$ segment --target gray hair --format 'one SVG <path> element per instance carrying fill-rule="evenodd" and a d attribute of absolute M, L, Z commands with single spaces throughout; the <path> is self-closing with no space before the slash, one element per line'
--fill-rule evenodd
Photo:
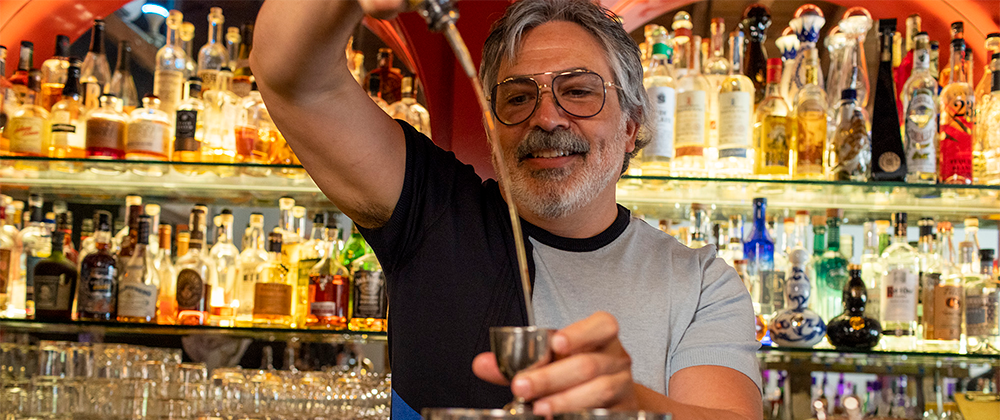
<path fill-rule="evenodd" d="M 593 0 L 522 0 L 511 5 L 502 17 L 494 23 L 490 34 L 485 43 L 479 75 L 485 93 L 489 97 L 493 85 L 497 82 L 501 60 L 513 60 L 520 46 L 521 38 L 525 32 L 551 21 L 563 21 L 576 23 L 596 37 L 602 45 L 607 59 L 613 71 L 614 83 L 621 88 L 618 96 L 620 106 L 628 120 L 637 124 L 639 128 L 635 149 L 625 155 L 622 170 L 624 175 L 632 158 L 652 140 L 649 134 L 653 132 L 650 106 L 643 84 L 643 71 L 638 46 L 624 28 L 616 15 Z"/>

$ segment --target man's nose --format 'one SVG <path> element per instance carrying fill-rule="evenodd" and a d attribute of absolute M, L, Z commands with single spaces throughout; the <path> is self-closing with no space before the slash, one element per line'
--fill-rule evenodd
<path fill-rule="evenodd" d="M 539 98 L 539 102 L 536 109 L 529 122 L 532 126 L 536 126 L 548 132 L 551 132 L 559 128 L 568 128 L 570 115 L 558 105 L 554 96 L 550 92 L 542 92 Z"/>

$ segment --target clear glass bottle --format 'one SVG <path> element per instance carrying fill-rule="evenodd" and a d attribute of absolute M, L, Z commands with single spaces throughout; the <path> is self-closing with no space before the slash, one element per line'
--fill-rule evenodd
<path fill-rule="evenodd" d="M 95 251 L 81 260 L 80 278 L 77 299 L 77 319 L 81 321 L 111 321 L 117 318 L 117 291 L 118 267 L 115 259 L 110 252 L 112 214 L 99 209 L 95 214 L 97 229 L 95 233 Z"/>
<path fill-rule="evenodd" d="M 120 101 L 115 96 L 103 95 L 101 101 L 101 106 L 87 112 L 84 118 L 85 122 L 85 141 L 87 158 L 94 161 L 88 163 L 89 170 L 102 175 L 116 175 L 121 173 L 125 168 L 124 164 L 117 162 L 125 158 L 125 150 L 127 127 L 127 116 L 118 110 Z"/>
<path fill-rule="evenodd" d="M 964 241 L 960 244 L 959 257 L 959 268 L 965 280 L 965 315 L 967 352 L 972 353 L 989 353 L 996 354 L 1000 349 L 1000 279 L 986 271 L 986 276 L 981 274 L 986 270 L 977 270 L 974 263 L 975 246 L 970 242 Z"/>
<path fill-rule="evenodd" d="M 786 27 L 782 32 L 782 36 L 775 39 L 775 44 L 781 54 L 782 68 L 779 86 L 779 91 L 782 98 L 788 103 L 792 103 L 794 96 L 789 91 L 789 86 L 792 82 L 792 78 L 799 56 L 798 57 L 800 43 L 793 31 L 791 27 Z"/>
<path fill-rule="evenodd" d="M 338 230 L 335 225 L 327 224 L 327 235 L 333 239 L 325 243 L 326 250 L 322 259 L 309 270 L 309 313 L 306 323 L 306 327 L 313 328 L 346 329 L 349 318 L 349 299 L 352 287 L 350 273 L 347 268 L 339 263 L 337 242 L 336 238 Z"/>
<path fill-rule="evenodd" d="M 254 289 L 259 277 L 259 266 L 269 261 L 269 255 L 265 247 L 265 239 L 263 227 L 264 221 L 263 215 L 259 213 L 253 213 L 250 217 L 250 232 L 246 235 L 248 242 L 239 256 L 238 262 L 239 268 L 239 282 L 236 288 L 236 299 L 238 303 L 236 315 L 236 325 L 241 327 L 252 326 L 253 322 Z"/>
<path fill-rule="evenodd" d="M 964 58 L 966 47 L 964 39 L 954 39 L 952 43 L 952 52 L 950 64 L 951 72 L 950 81 L 942 90 L 940 96 L 940 121 L 938 166 L 939 170 L 939 182 L 950 184 L 971 184 L 973 180 L 972 166 L 973 126 L 974 105 L 975 101 L 974 92 L 965 69 Z"/>
<path fill-rule="evenodd" d="M 350 268 L 353 279 L 353 294 L 351 316 L 348 328 L 353 331 L 362 331 L 377 332 L 386 331 L 387 325 L 387 319 L 388 301 L 385 275 L 377 258 L 370 248 L 365 244 L 366 250 L 365 254 L 352 262 Z"/>
<path fill-rule="evenodd" d="M 253 324 L 259 327 L 288 327 L 292 325 L 293 319 L 292 312 L 295 284 L 288 276 L 289 269 L 282 261 L 282 234 L 278 232 L 271 232 L 268 236 L 269 243 L 268 248 L 269 254 L 268 261 L 257 267 L 258 277 L 254 285 Z"/>
<path fill-rule="evenodd" d="M 892 243 L 882 254 L 884 269 L 881 284 L 881 313 L 884 336 L 881 345 L 883 349 L 895 351 L 914 351 L 917 347 L 917 311 L 920 263 L 919 254 L 908 243 L 906 237 L 906 213 L 894 213 L 894 233 Z"/>
<path fill-rule="evenodd" d="M 846 44 L 840 67 L 841 74 L 836 78 L 838 82 L 835 92 L 841 92 L 846 89 L 856 89 L 858 106 L 866 109 L 870 94 L 870 84 L 868 76 L 867 61 L 864 46 L 867 32 L 871 30 L 873 23 L 871 13 L 863 7 L 853 7 L 845 11 L 842 19 L 838 24 L 839 31 L 846 36 Z"/>
<path fill-rule="evenodd" d="M 193 40 L 195 33 L 195 27 L 193 23 L 189 22 L 183 22 L 178 31 L 179 40 L 176 44 L 185 52 L 187 59 L 185 65 L 184 81 L 192 77 L 197 77 L 198 67 L 197 57 L 194 52 Z M 212 87 L 205 84 L 206 90 Z"/>
<path fill-rule="evenodd" d="M 950 234 L 944 238 L 946 245 L 939 254 L 934 248 L 934 224 L 931 218 L 920 219 L 920 234 L 919 247 L 920 259 L 921 317 L 921 325 L 923 330 L 921 348 L 926 351 L 958 353 L 961 347 L 964 292 L 964 280 L 960 273 L 952 263 Z"/>
<path fill-rule="evenodd" d="M 197 60 L 198 64 L 198 70 L 197 74 L 202 80 L 206 91 L 212 90 L 217 88 L 218 76 L 221 69 L 227 66 L 229 59 L 226 47 L 223 43 L 222 31 L 225 20 L 221 8 L 217 7 L 211 7 L 207 18 L 209 23 L 208 30 L 208 41 L 199 51 Z"/>
<path fill-rule="evenodd" d="M 679 53 L 688 57 L 688 72 L 676 82 L 677 95 L 675 121 L 675 154 L 672 171 L 675 175 L 686 176 L 710 176 L 708 169 L 713 165 L 710 138 L 710 125 L 714 88 L 701 71 L 700 54 L 695 46 L 700 45 L 701 37 L 691 36 L 692 42 L 685 43 Z"/>
<path fill-rule="evenodd" d="M 225 38 L 226 48 L 229 59 L 225 65 L 225 66 L 235 70 L 236 67 L 236 62 L 238 54 L 238 50 L 242 41 L 242 37 L 240 28 L 233 26 L 227 27 Z"/>
<path fill-rule="evenodd" d="M 157 271 L 160 282 L 157 307 L 157 323 L 161 324 L 172 325 L 176 323 L 177 310 L 176 291 L 176 284 L 173 280 L 177 278 L 177 272 L 173 263 L 171 244 L 172 228 L 170 224 L 159 224 L 158 231 L 158 250 L 153 262 L 153 267 Z"/>
<path fill-rule="evenodd" d="M 16 257 L 15 248 L 15 235 L 11 235 L 7 228 L 6 219 L 7 205 L 0 200 L 0 316 L 8 316 L 8 307 L 9 289 L 14 281 L 13 275 L 16 275 L 17 271 L 14 267 L 19 262 L 13 257 Z"/>
<path fill-rule="evenodd" d="M 14 237 L 13 260 L 16 264 L 11 267 L 11 278 L 13 282 L 9 285 L 10 303 L 13 309 L 7 312 L 9 316 L 18 318 L 33 317 L 34 313 L 34 268 L 36 264 L 51 254 L 51 232 L 43 225 L 42 198 L 39 194 L 31 194 L 28 201 L 29 213 L 29 219 L 21 230 Z"/>
<path fill-rule="evenodd" d="M 240 252 L 233 242 L 234 217 L 231 210 L 223 209 L 220 215 L 220 223 L 216 243 L 211 247 L 209 255 L 216 268 L 218 283 L 218 287 L 213 287 L 213 296 L 211 300 L 213 312 L 213 324 L 228 326 L 232 326 L 235 319 L 236 305 L 238 305 L 237 286 L 240 280 L 238 259 Z M 221 295 L 221 299 L 217 296 Z"/>
<path fill-rule="evenodd" d="M 704 61 L 702 71 L 708 80 L 711 87 L 709 91 L 710 100 L 709 119 L 708 126 L 710 147 L 708 151 L 709 159 L 713 164 L 709 171 L 714 174 L 716 169 L 719 169 L 719 113 L 720 89 L 724 81 L 732 73 L 732 66 L 729 60 L 725 55 L 725 46 L 727 38 L 725 28 L 725 21 L 721 18 L 715 18 L 711 19 L 710 31 L 711 35 L 709 51 Z"/>
<path fill-rule="evenodd" d="M 874 222 L 864 222 L 863 228 L 864 232 L 863 250 L 861 260 L 861 271 L 862 278 L 867 286 L 869 299 L 866 308 L 866 314 L 876 319 L 880 319 L 880 300 L 881 291 L 880 282 L 883 270 L 881 258 L 881 253 L 879 252 L 878 239 Z"/>
<path fill-rule="evenodd" d="M 826 146 L 828 127 L 827 99 L 825 91 L 821 83 L 818 50 L 814 47 L 803 51 L 797 63 L 805 73 L 803 84 L 797 88 L 793 102 L 795 122 L 793 155 L 791 172 L 794 179 L 824 179 L 823 154 Z M 793 80 L 793 84 L 798 83 Z"/>
<path fill-rule="evenodd" d="M 112 73 L 105 52 L 105 22 L 101 19 L 95 19 L 93 27 L 90 48 L 83 62 L 81 69 L 81 83 L 84 94 L 84 104 L 88 110 L 100 106 L 102 94 L 107 93 L 106 88 L 111 79 Z"/>
<path fill-rule="evenodd" d="M 404 77 L 402 81 L 401 98 L 399 101 L 393 103 L 388 106 L 388 114 L 393 118 L 405 121 L 429 138 L 431 138 L 431 130 L 429 112 L 425 107 L 417 102 L 416 97 L 416 87 L 415 80 L 411 77 Z"/>
<path fill-rule="evenodd" d="M 75 294 L 78 274 L 75 263 L 69 260 L 63 251 L 66 233 L 58 231 L 53 233 L 50 244 L 51 252 L 49 257 L 38 262 L 33 269 L 35 309 L 34 319 L 46 321 L 58 321 L 67 322 L 71 321 L 73 300 Z"/>
<path fill-rule="evenodd" d="M 731 66 L 730 73 L 721 83 L 719 87 L 718 110 L 718 160 L 716 166 L 716 176 L 725 177 L 742 177 L 754 174 L 754 154 L 751 144 L 754 113 L 754 83 L 742 73 L 742 46 L 744 42 L 743 32 L 737 30 L 730 40 Z"/>
<path fill-rule="evenodd" d="M 161 161 L 165 162 L 170 160 L 170 123 L 168 114 L 160 109 L 161 102 L 156 96 L 148 95 L 141 100 L 144 107 L 134 110 L 131 114 L 127 127 L 126 159 L 131 160 Z M 168 166 L 164 164 L 137 164 L 131 164 L 131 170 L 136 174 L 148 176 L 161 176 L 168 172 Z"/>
<path fill-rule="evenodd" d="M 249 65 L 249 57 L 252 50 L 253 32 L 254 24 L 241 24 L 241 42 L 237 57 L 231 57 L 232 66 L 234 75 L 232 87 L 233 92 L 241 97 L 246 97 L 250 92 L 252 87 L 253 77 L 252 71 Z"/>
<path fill-rule="evenodd" d="M 789 87 L 789 98 L 793 99 L 798 95 L 798 91 L 807 85 L 817 85 L 824 93 L 822 97 L 826 98 L 823 74 L 818 57 L 818 51 L 816 45 L 818 41 L 820 32 L 826 22 L 823 12 L 820 8 L 812 4 L 805 4 L 797 9 L 789 24 L 795 33 L 799 42 L 799 51 L 793 69 Z M 815 82 L 810 82 L 809 72 L 811 67 L 815 67 L 817 73 Z M 808 57 L 815 56 L 815 62 Z"/>
<path fill-rule="evenodd" d="M 129 115 L 140 103 L 134 80 L 131 72 L 132 50 L 129 41 L 123 40 L 119 42 L 116 66 L 114 71 L 108 84 L 107 93 L 115 96 L 121 99 L 122 111 Z"/>
<path fill-rule="evenodd" d="M 175 131 L 172 160 L 176 162 L 183 162 L 189 164 L 178 164 L 173 166 L 174 170 L 185 175 L 199 175 L 205 173 L 204 167 L 195 164 L 202 162 L 202 150 L 205 131 L 205 107 L 201 97 L 202 87 L 200 78 L 192 77 L 185 84 L 183 101 L 176 106 L 174 125 Z"/>
<path fill-rule="evenodd" d="M 155 323 L 157 319 L 157 304 L 161 282 L 159 274 L 154 265 L 154 260 L 147 250 L 149 242 L 151 223 L 151 217 L 143 215 L 139 217 L 137 243 L 132 255 L 123 264 L 119 279 L 117 320 L 121 322 L 144 323 Z"/>
<path fill-rule="evenodd" d="M 904 45 L 903 55 L 899 63 L 894 70 L 894 78 L 896 81 L 896 96 L 899 100 L 897 104 L 899 114 L 905 117 L 905 111 L 906 103 L 902 101 L 904 89 L 904 84 L 912 77 L 916 56 L 916 37 L 921 31 L 922 20 L 919 14 L 912 14 L 906 18 L 905 24 Z M 929 59 L 929 44 L 928 47 L 927 45 Z"/>
<path fill-rule="evenodd" d="M 780 58 L 773 58 L 768 61 L 768 79 L 766 96 L 757 107 L 755 113 L 753 133 L 756 156 L 754 173 L 759 176 L 782 179 L 790 177 L 790 141 L 792 137 L 792 129 L 789 116 L 789 107 L 780 94 L 780 79 L 782 66 Z"/>
<path fill-rule="evenodd" d="M 643 83 L 653 107 L 655 128 L 649 144 L 643 149 L 640 167 L 643 175 L 652 176 L 671 176 L 670 168 L 674 155 L 674 122 L 676 103 L 675 81 L 668 61 L 668 46 L 664 43 L 655 43 L 652 48 L 652 53 L 649 69 L 645 74 Z"/>
<path fill-rule="evenodd" d="M 896 19 L 880 19 L 878 25 L 881 47 L 881 58 L 878 70 L 873 111 L 872 130 L 872 180 L 901 182 L 905 181 L 907 172 L 903 142 L 899 127 L 900 121 L 896 104 L 896 94 L 893 76 L 893 42 L 896 26 Z"/>
<path fill-rule="evenodd" d="M 775 277 L 774 272 L 774 242 L 767 229 L 766 222 L 766 208 L 767 202 L 766 198 L 755 198 L 753 202 L 754 210 L 752 229 L 744 243 L 744 256 L 747 261 L 747 271 L 752 287 L 751 296 L 754 302 L 755 312 L 769 319 L 774 310 L 773 295 Z"/>
<path fill-rule="evenodd" d="M 764 4 L 751 4 L 744 12 L 740 27 L 742 31 L 748 35 L 742 69 L 744 74 L 750 78 L 754 85 L 755 96 L 754 101 L 755 107 L 764 100 L 767 89 L 769 66 L 764 43 L 766 39 L 766 32 L 771 24 L 771 15 L 769 10 Z M 778 72 L 780 81 L 780 65 Z"/>
<path fill-rule="evenodd" d="M 236 162 L 236 135 L 235 131 L 237 116 L 240 110 L 239 103 L 240 99 L 230 89 L 233 74 L 225 67 L 220 70 L 214 71 L 215 87 L 205 91 L 202 96 L 205 109 L 204 125 L 205 129 L 204 139 L 201 147 L 202 161 L 218 163 L 231 164 Z M 236 168 L 229 166 L 215 166 L 212 171 L 221 177 L 237 176 Z"/>
<path fill-rule="evenodd" d="M 847 268 L 849 261 L 841 250 L 840 241 L 840 224 L 843 217 L 843 211 L 838 209 L 828 209 L 826 215 L 827 228 L 826 233 L 826 248 L 820 258 L 819 263 L 815 271 L 816 295 L 816 311 L 825 319 L 832 319 L 842 310 L 842 299 L 843 289 L 848 279 Z"/>
<path fill-rule="evenodd" d="M 156 64 L 154 73 L 153 94 L 161 100 L 161 109 L 169 115 L 173 115 L 185 92 L 184 86 L 187 64 L 190 59 L 180 45 L 180 36 L 179 32 L 183 23 L 183 14 L 176 10 L 171 10 L 166 20 L 166 44 L 157 51 L 155 59 Z"/>
<path fill-rule="evenodd" d="M 241 110 L 237 116 L 237 124 L 235 129 L 238 161 L 260 165 L 270 165 L 277 131 L 264 102 L 254 82 L 248 95 L 242 99 L 240 106 Z M 247 166 L 242 169 L 244 174 L 257 177 L 265 177 L 271 174 L 271 168 L 266 166 Z"/>
<path fill-rule="evenodd" d="M 976 86 L 975 95 L 977 102 L 981 102 L 983 98 L 992 92 L 992 73 L 998 70 L 998 66 L 1000 66 L 1000 62 L 995 61 L 994 54 L 1000 53 L 1000 33 L 991 33 L 986 36 L 985 46 L 986 56 L 986 61 L 983 74 Z"/>
<path fill-rule="evenodd" d="M 691 235 L 688 246 L 693 249 L 700 248 L 707 245 L 707 236 L 710 231 L 711 221 L 707 207 L 699 203 L 692 203 L 690 211 Z"/>
<path fill-rule="evenodd" d="M 870 122 L 866 109 L 860 106 L 857 100 L 857 91 L 853 89 L 845 89 L 841 95 L 841 100 L 834 117 L 835 130 L 833 135 L 827 142 L 824 157 L 824 167 L 829 180 L 867 182 L 871 172 L 871 147 Z"/>
<path fill-rule="evenodd" d="M 983 158 L 985 162 L 984 176 L 981 183 L 992 185 L 1000 184 L 1000 69 L 992 72 L 992 91 L 981 104 L 981 124 L 978 129 L 980 134 L 979 142 L 983 144 Z M 1000 52 L 993 55 L 993 62 L 1000 64 Z"/>
<path fill-rule="evenodd" d="M 907 172 L 906 181 L 912 183 L 935 183 L 937 179 L 936 141 L 938 124 L 938 83 L 930 71 L 930 61 L 929 38 L 926 32 L 916 34 L 913 55 L 912 71 L 909 78 L 903 86 L 901 99 L 903 106 Z"/>
<path fill-rule="evenodd" d="M 217 284 L 217 271 L 214 263 L 203 249 L 206 236 L 206 222 L 207 206 L 198 204 L 192 209 L 189 222 L 190 236 L 187 252 L 178 258 L 175 265 L 177 271 L 176 288 L 176 296 L 178 311 L 177 324 L 182 325 L 209 325 L 209 316 L 211 291 Z"/>
<path fill-rule="evenodd" d="M 63 90 L 68 76 L 67 73 L 70 63 L 69 57 L 70 45 L 70 39 L 65 35 L 56 35 L 55 52 L 53 56 L 42 63 L 41 72 L 42 72 L 41 89 L 36 99 L 39 105 L 47 110 L 51 110 L 52 106 L 63 98 Z"/>

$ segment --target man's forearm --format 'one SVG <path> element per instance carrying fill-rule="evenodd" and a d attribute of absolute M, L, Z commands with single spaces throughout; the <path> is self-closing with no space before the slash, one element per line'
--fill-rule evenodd
<path fill-rule="evenodd" d="M 721 419 L 744 420 L 761 420 L 763 416 L 761 410 L 756 410 L 756 414 L 742 412 L 734 410 L 718 409 L 697 406 L 678 402 L 664 395 L 638 384 L 634 384 L 640 410 L 661 413 L 670 413 L 672 420 L 716 420 Z"/>

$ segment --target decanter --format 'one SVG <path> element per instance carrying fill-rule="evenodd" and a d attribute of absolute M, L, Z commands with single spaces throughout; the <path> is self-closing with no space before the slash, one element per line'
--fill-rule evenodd
<path fill-rule="evenodd" d="M 775 314 L 769 325 L 771 339 L 779 346 L 790 347 L 811 347 L 820 342 L 826 333 L 826 326 L 819 315 L 808 308 L 811 291 L 811 285 L 805 270 L 810 258 L 809 252 L 803 248 L 797 248 L 789 254 L 789 270 L 786 275 L 785 292 L 785 309 Z"/>
<path fill-rule="evenodd" d="M 861 266 L 852 264 L 848 268 L 850 278 L 843 291 L 843 308 L 844 312 L 832 319 L 828 325 L 827 337 L 830 343 L 838 349 L 855 350 L 867 350 L 873 348 L 881 338 L 882 327 L 877 319 L 865 315 L 866 305 L 868 301 L 867 287 L 861 276 Z"/>

